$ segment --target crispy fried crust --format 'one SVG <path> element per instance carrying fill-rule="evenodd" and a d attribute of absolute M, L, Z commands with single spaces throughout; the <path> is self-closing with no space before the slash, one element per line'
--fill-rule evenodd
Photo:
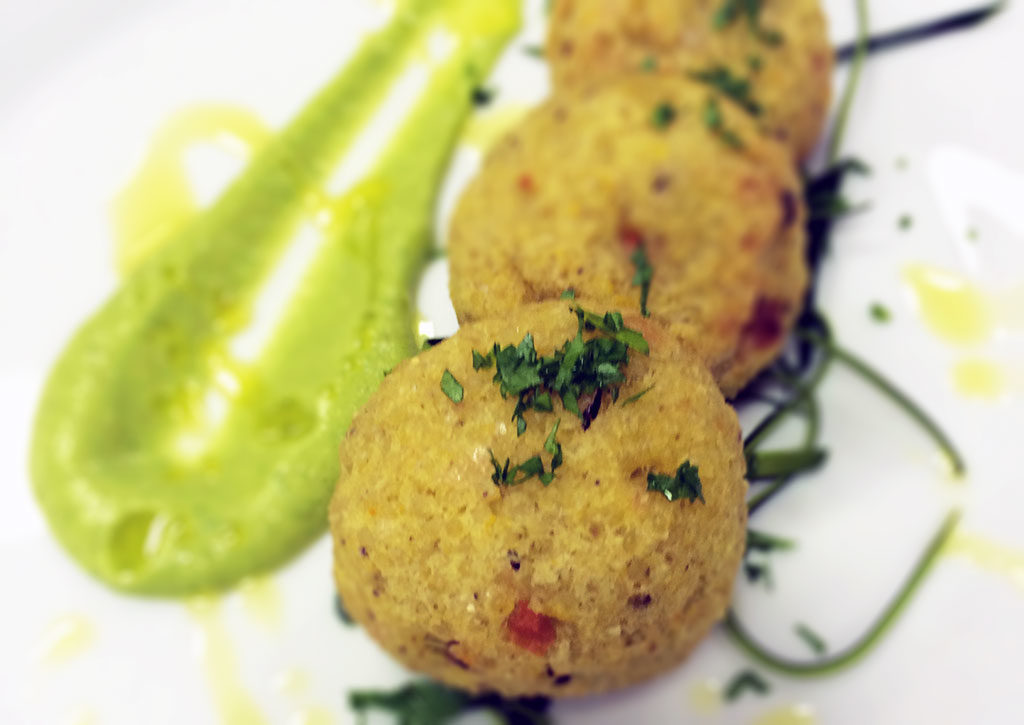
<path fill-rule="evenodd" d="M 473 371 L 471 350 L 487 351 L 493 343 L 514 344 L 530 331 L 542 356 L 576 334 L 576 317 L 564 302 L 518 308 L 505 318 L 466 325 L 452 339 L 398 366 L 355 419 L 341 449 L 341 475 L 330 508 L 337 587 L 349 612 L 383 647 L 407 665 L 451 685 L 473 691 L 496 690 L 506 695 L 585 695 L 638 683 L 679 663 L 725 611 L 744 546 L 746 515 L 744 469 L 739 423 L 701 362 L 679 338 L 661 324 L 635 316 L 626 323 L 641 329 L 652 347 L 650 357 L 632 355 L 618 405 L 606 401 L 588 431 L 556 401 L 554 413 L 527 412 L 528 430 L 519 438 L 510 419 L 515 401 L 502 399 L 489 371 Z M 493 483 L 490 453 L 519 463 L 540 452 L 556 417 L 565 461 L 548 487 L 535 478 L 515 487 L 500 488 Z M 685 459 L 698 466 L 706 503 L 668 500 L 660 493 L 646 491 L 647 472 L 673 473 Z M 464 387 L 464 402 L 454 404 L 439 387 L 446 368 Z M 624 407 L 625 398 L 654 384 L 654 390 Z"/>

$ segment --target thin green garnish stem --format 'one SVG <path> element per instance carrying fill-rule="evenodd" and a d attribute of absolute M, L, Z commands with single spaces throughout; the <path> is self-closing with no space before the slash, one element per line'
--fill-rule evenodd
<path fill-rule="evenodd" d="M 931 417 L 917 404 L 880 373 L 860 358 L 817 334 L 798 331 L 797 336 L 816 345 L 832 358 L 838 360 L 874 386 L 922 427 L 936 443 L 949 460 L 955 475 L 960 476 L 966 471 L 966 466 L 963 458 L 952 441 Z"/>
<path fill-rule="evenodd" d="M 744 443 L 744 453 L 749 455 L 795 410 L 813 400 L 813 393 L 827 371 L 830 364 L 830 358 L 826 353 L 811 377 L 805 384 L 798 386 L 792 398 L 759 422 L 747 437 Z M 808 434 L 806 445 L 810 446 L 815 442 L 818 423 L 818 414 L 816 402 L 808 408 L 814 435 Z"/>
<path fill-rule="evenodd" d="M 947 515 L 942 525 L 929 543 L 904 583 L 891 601 L 861 638 L 844 650 L 831 657 L 809 661 L 798 661 L 777 655 L 763 647 L 743 626 L 734 611 L 730 609 L 723 624 L 737 645 L 756 661 L 765 666 L 789 675 L 799 677 L 812 677 L 832 674 L 854 663 L 869 652 L 885 635 L 908 605 L 935 563 L 959 522 L 960 512 L 955 510 Z"/>
<path fill-rule="evenodd" d="M 827 164 L 831 165 L 837 161 L 843 137 L 852 105 L 856 92 L 861 72 L 868 50 L 869 24 L 868 5 L 867 0 L 857 0 L 857 37 L 848 78 L 843 92 L 832 133 L 827 147 Z"/>

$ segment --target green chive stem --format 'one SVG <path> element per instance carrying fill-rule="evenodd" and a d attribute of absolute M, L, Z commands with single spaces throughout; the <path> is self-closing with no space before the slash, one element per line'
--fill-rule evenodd
<path fill-rule="evenodd" d="M 955 475 L 960 476 L 966 472 L 966 466 L 964 460 L 952 441 L 931 417 L 919 406 L 880 373 L 857 356 L 814 333 L 796 332 L 799 337 L 817 345 L 831 357 L 838 360 L 873 385 L 924 429 L 948 458 Z"/>
<path fill-rule="evenodd" d="M 828 143 L 827 156 L 827 163 L 830 167 L 838 158 L 843 137 L 852 105 L 856 92 L 862 68 L 868 51 L 869 23 L 868 4 L 867 0 L 857 0 L 857 37 L 848 78 L 840 103 L 832 133 Z"/>
<path fill-rule="evenodd" d="M 774 654 L 758 643 L 740 622 L 735 612 L 730 609 L 723 624 L 737 645 L 756 661 L 765 666 L 795 677 L 812 677 L 832 674 L 854 663 L 869 652 L 883 637 L 908 605 L 935 563 L 959 523 L 960 511 L 954 510 L 947 515 L 943 523 L 931 540 L 902 586 L 893 599 L 882 612 L 865 634 L 846 649 L 831 657 L 810 662 L 793 660 Z"/>

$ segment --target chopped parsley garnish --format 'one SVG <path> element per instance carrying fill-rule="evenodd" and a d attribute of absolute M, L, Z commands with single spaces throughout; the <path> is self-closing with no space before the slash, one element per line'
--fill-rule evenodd
<path fill-rule="evenodd" d="M 440 386 L 445 395 L 455 403 L 461 403 L 464 396 L 464 388 L 447 368 L 441 377 Z"/>
<path fill-rule="evenodd" d="M 727 702 L 732 702 L 736 700 L 746 692 L 751 692 L 760 695 L 765 695 L 770 692 L 770 685 L 759 674 L 752 670 L 743 670 L 731 679 L 724 691 L 723 696 Z"/>
<path fill-rule="evenodd" d="M 630 258 L 635 268 L 635 272 L 632 282 L 632 286 L 637 286 L 641 287 L 640 303 L 640 308 L 644 317 L 649 317 L 650 313 L 647 307 L 647 303 L 651 284 L 653 277 L 654 271 L 647 256 L 644 245 L 640 244 L 633 253 Z"/>
<path fill-rule="evenodd" d="M 724 0 L 712 17 L 712 25 L 715 30 L 723 30 L 742 16 L 746 17 L 747 24 L 750 31 L 756 38 L 767 45 L 778 45 L 784 40 L 779 32 L 766 29 L 762 26 L 760 16 L 763 0 Z"/>
<path fill-rule="evenodd" d="M 622 402 L 621 407 L 625 407 L 634 403 L 638 401 L 656 386 L 652 385 L 651 386 L 627 398 Z"/>
<path fill-rule="evenodd" d="M 657 71 L 658 63 L 656 56 L 652 55 L 648 55 L 643 60 L 640 66 L 641 70 L 648 72 Z"/>
<path fill-rule="evenodd" d="M 491 450 L 490 457 L 494 471 L 491 477 L 494 484 L 500 486 L 512 486 L 519 485 L 536 476 L 540 479 L 544 486 L 548 486 L 555 478 L 555 471 L 563 464 L 563 453 L 561 444 L 555 439 L 561 419 L 557 419 L 544 444 L 544 450 L 552 456 L 549 466 L 546 471 L 541 455 L 536 455 L 519 464 L 512 466 L 509 458 L 505 459 L 504 464 L 500 464 Z"/>
<path fill-rule="evenodd" d="M 726 66 L 716 65 L 706 69 L 690 73 L 691 77 L 717 90 L 735 102 L 753 116 L 759 116 L 762 111 L 761 105 L 752 97 L 750 80 L 734 75 Z"/>
<path fill-rule="evenodd" d="M 496 94 L 496 93 L 493 89 L 481 86 L 475 86 L 471 92 L 471 99 L 474 105 L 478 107 L 486 106 L 490 104 Z"/>
<path fill-rule="evenodd" d="M 550 706 L 550 700 L 542 697 L 507 699 L 495 694 L 474 695 L 450 688 L 432 681 L 418 680 L 391 691 L 371 690 L 357 690 L 349 693 L 349 705 L 362 719 L 369 710 L 381 710 L 391 713 L 398 725 L 445 725 L 463 720 L 466 713 L 476 710 L 487 711 L 497 716 L 500 722 L 510 725 L 551 725 L 551 719 L 547 713 Z"/>
<path fill-rule="evenodd" d="M 876 302 L 870 305 L 869 312 L 872 319 L 878 322 L 883 323 L 889 322 L 892 316 L 890 310 L 880 303 Z"/>
<path fill-rule="evenodd" d="M 655 107 L 652 113 L 651 120 L 651 124 L 658 129 L 665 129 L 673 123 L 677 116 L 677 111 L 669 102 L 662 102 Z"/>
<path fill-rule="evenodd" d="M 660 492 L 670 501 L 679 500 L 685 498 L 691 503 L 699 499 L 703 503 L 705 503 L 698 471 L 698 467 L 694 466 L 687 460 L 679 466 L 674 476 L 650 472 L 647 477 L 647 490 Z"/>
<path fill-rule="evenodd" d="M 825 654 L 827 650 L 827 646 L 822 637 L 812 630 L 806 625 L 802 623 L 798 623 L 794 627 L 795 632 L 807 645 L 811 649 L 813 653 L 820 656 Z"/>
<path fill-rule="evenodd" d="M 544 48 L 538 44 L 531 45 L 523 46 L 523 53 L 532 57 L 539 58 L 544 58 L 545 56 Z"/>
<path fill-rule="evenodd" d="M 576 294 L 574 288 L 570 287 L 562 291 L 560 295 L 560 299 L 575 300 Z"/>
<path fill-rule="evenodd" d="M 518 435 L 523 435 L 527 426 L 524 414 L 528 409 L 551 413 L 554 409 L 553 394 L 560 398 L 565 409 L 582 419 L 585 429 L 599 410 L 602 391 L 608 391 L 614 401 L 625 378 L 622 368 L 628 364 L 630 348 L 645 355 L 649 353 L 649 347 L 641 333 L 625 326 L 620 312 L 609 312 L 601 316 L 577 306 L 574 310 L 578 320 L 577 337 L 567 341 L 551 355 L 542 357 L 537 354 L 532 335 L 527 333 L 518 346 L 496 344 L 486 356 L 473 350 L 473 366 L 476 371 L 496 366 L 493 382 L 498 384 L 502 398 L 517 397 L 512 419 L 516 424 Z M 584 331 L 596 331 L 602 334 L 585 341 Z M 587 402 L 584 408 L 579 407 L 581 399 Z"/>
<path fill-rule="evenodd" d="M 763 61 L 761 57 L 757 55 L 752 55 L 747 57 L 747 66 L 752 72 L 757 73 L 762 69 L 763 65 Z"/>
<path fill-rule="evenodd" d="M 712 133 L 723 141 L 726 145 L 735 150 L 740 150 L 744 148 L 744 144 L 737 134 L 726 126 L 717 100 L 713 96 L 708 98 L 704 109 L 703 118 L 705 125 Z"/>
<path fill-rule="evenodd" d="M 974 242 L 978 240 L 980 235 L 976 227 L 972 227 L 967 230 L 966 236 L 968 240 Z"/>
<path fill-rule="evenodd" d="M 904 214 L 899 217 L 898 221 L 898 225 L 900 229 L 905 231 L 910 229 L 913 223 L 913 218 L 908 214 Z"/>

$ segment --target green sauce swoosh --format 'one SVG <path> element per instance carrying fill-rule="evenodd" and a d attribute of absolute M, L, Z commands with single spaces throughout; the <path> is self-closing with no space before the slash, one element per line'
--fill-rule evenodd
<path fill-rule="evenodd" d="M 118 589 L 145 594 L 182 595 L 229 586 L 244 576 L 277 566 L 298 552 L 326 527 L 326 505 L 338 472 L 337 446 L 353 415 L 392 366 L 414 352 L 412 291 L 430 247 L 430 227 L 438 185 L 460 128 L 470 110 L 470 91 L 519 26 L 520 0 L 406 0 L 387 27 L 370 37 L 340 74 L 257 157 L 218 202 L 152 255 L 78 331 L 51 372 L 38 410 L 30 456 L 34 491 L 58 539 L 86 569 Z M 439 26 L 456 45 L 447 57 L 436 63 L 427 87 L 368 176 L 337 204 L 336 218 L 265 348 L 251 364 L 233 360 L 228 342 L 247 326 L 255 298 L 310 214 L 308 199 L 322 196 L 327 178 L 396 78 Z M 224 374 L 236 381 L 219 422 L 204 428 L 207 396 Z M 204 441 L 190 455 L 182 439 L 198 429 Z"/>

